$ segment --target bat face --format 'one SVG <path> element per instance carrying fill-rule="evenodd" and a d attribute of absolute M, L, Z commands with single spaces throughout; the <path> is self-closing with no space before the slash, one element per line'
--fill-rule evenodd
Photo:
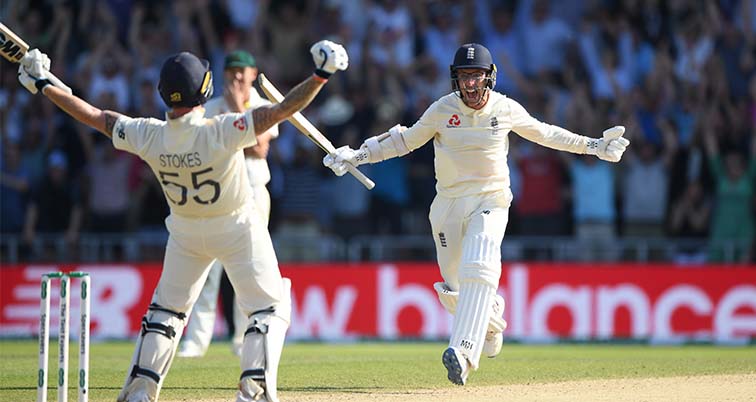
<path fill-rule="evenodd" d="M 0 24 L 0 54 L 6 59 L 14 63 L 19 63 L 28 50 L 28 45 L 3 24 Z"/>

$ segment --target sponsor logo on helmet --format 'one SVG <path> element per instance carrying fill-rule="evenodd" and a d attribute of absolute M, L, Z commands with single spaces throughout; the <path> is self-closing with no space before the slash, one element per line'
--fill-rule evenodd
<path fill-rule="evenodd" d="M 170 98 L 171 102 L 181 102 L 182 98 L 181 94 L 179 92 L 175 92 L 170 94 Z"/>
<path fill-rule="evenodd" d="M 459 127 L 461 123 L 461 121 L 458 115 L 457 114 L 453 114 L 449 120 L 448 121 L 447 128 Z"/>

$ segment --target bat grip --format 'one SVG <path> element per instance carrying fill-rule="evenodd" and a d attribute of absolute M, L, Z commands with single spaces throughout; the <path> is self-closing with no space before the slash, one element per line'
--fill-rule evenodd
<path fill-rule="evenodd" d="M 48 73 L 47 75 L 47 79 L 56 87 L 68 93 L 68 94 L 72 94 L 72 91 L 70 87 L 69 87 L 54 75 L 52 73 Z"/>
<path fill-rule="evenodd" d="M 347 168 L 350 174 L 351 174 L 359 181 L 369 190 L 375 187 L 375 183 L 369 178 L 363 174 L 363 173 L 350 163 L 346 163 Z"/>

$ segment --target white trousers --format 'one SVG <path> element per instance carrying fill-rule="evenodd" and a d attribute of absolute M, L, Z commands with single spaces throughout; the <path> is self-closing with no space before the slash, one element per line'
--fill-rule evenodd
<path fill-rule="evenodd" d="M 223 266 L 219 261 L 215 260 L 193 309 L 185 332 L 182 338 L 182 346 L 203 352 L 208 348 L 212 338 L 216 318 L 217 304 Z M 253 186 L 253 193 L 255 205 L 263 223 L 267 228 L 270 211 L 270 196 L 265 185 Z M 232 336 L 232 341 L 235 348 L 240 348 L 248 323 L 248 319 L 239 306 L 237 295 L 237 301 L 234 306 L 234 316 L 235 332 Z"/>
<path fill-rule="evenodd" d="M 198 298 L 207 278 L 212 263 L 217 259 L 224 266 L 230 281 L 236 291 L 238 304 L 243 313 L 247 316 L 256 311 L 278 305 L 283 298 L 283 283 L 270 236 L 259 215 L 254 208 L 247 208 L 230 215 L 212 218 L 187 218 L 171 215 L 166 220 L 169 236 L 162 273 L 155 292 L 154 302 L 164 307 L 177 312 L 188 312 Z"/>
<path fill-rule="evenodd" d="M 459 291 L 460 277 L 479 278 L 497 288 L 501 270 L 500 250 L 508 219 L 509 209 L 512 197 L 509 190 L 481 195 L 458 198 L 447 198 L 437 195 L 431 205 L 429 217 L 433 233 L 440 272 L 447 286 L 454 291 Z M 469 249 L 480 249 L 475 253 Z M 467 260 L 463 260 L 463 254 Z"/>

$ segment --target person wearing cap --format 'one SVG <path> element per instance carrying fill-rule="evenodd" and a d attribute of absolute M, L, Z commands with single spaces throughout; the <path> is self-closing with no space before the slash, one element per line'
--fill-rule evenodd
<path fill-rule="evenodd" d="M 357 151 L 345 146 L 323 159 L 323 163 L 340 176 L 346 172 L 348 164 L 376 163 L 390 158 L 404 156 L 432 139 L 435 153 L 436 195 L 429 213 L 441 275 L 444 281 L 433 284 L 442 305 L 454 316 L 450 342 L 441 357 L 449 379 L 453 384 L 464 385 L 470 372 L 477 369 L 482 353 L 492 358 L 500 354 L 506 322 L 503 317 L 504 299 L 497 294 L 501 272 L 501 247 L 512 197 L 506 156 L 509 148 L 508 135 L 511 130 L 524 138 L 547 147 L 579 154 L 593 154 L 605 161 L 618 162 L 629 142 L 622 137 L 624 127 L 618 126 L 605 130 L 602 138 L 591 138 L 575 134 L 562 128 L 541 122 L 534 118 L 516 101 L 495 91 L 496 68 L 489 50 L 480 44 L 468 43 L 457 49 L 450 70 L 452 92 L 433 103 L 412 127 L 395 126 L 386 133 L 368 138 Z"/>
<path fill-rule="evenodd" d="M 227 54 L 224 64 L 224 94 L 208 101 L 205 105 L 207 118 L 231 112 L 238 112 L 270 104 L 268 100 L 262 98 L 253 86 L 258 74 L 258 70 L 255 59 L 248 51 L 238 50 Z M 212 338 L 215 322 L 219 290 L 226 292 L 227 287 L 221 287 L 222 266 L 217 260 L 213 266 L 192 311 L 178 350 L 178 357 L 199 357 L 204 356 Z M 278 127 L 274 126 L 262 134 L 257 136 L 257 144 L 244 150 L 246 168 L 255 204 L 263 222 L 267 226 L 270 213 L 270 195 L 265 185 L 272 179 L 266 159 L 270 141 L 278 136 Z M 233 354 L 240 355 L 246 326 L 246 318 L 235 301 L 233 289 L 231 287 L 223 297 L 224 302 L 228 300 L 233 303 L 232 309 L 225 309 L 233 311 L 233 329 L 231 346 Z"/>
<path fill-rule="evenodd" d="M 262 401 L 277 402 L 277 370 L 291 313 L 290 280 L 281 276 L 269 233 L 254 203 L 244 160 L 243 149 L 257 144 L 257 137 L 308 105 L 334 72 L 348 68 L 348 56 L 343 46 L 329 41 L 319 41 L 310 48 L 315 66 L 315 73 L 293 88 L 281 103 L 247 109 L 239 113 L 229 113 L 207 118 L 203 106 L 212 95 L 212 77 L 208 61 L 186 52 L 170 56 L 161 68 L 158 90 L 168 109 L 165 121 L 152 118 L 134 118 L 109 110 L 100 110 L 67 91 L 51 84 L 50 59 L 36 49 L 29 52 L 17 71 L 20 83 L 33 94 L 41 93 L 76 120 L 99 131 L 112 140 L 114 147 L 140 156 L 150 167 L 160 182 L 170 209 L 166 224 L 169 234 L 161 275 L 147 312 L 141 322 L 141 330 L 123 388 L 117 398 L 117 402 L 156 402 L 185 327 L 186 319 L 204 284 L 213 262 L 219 259 L 237 293 L 238 303 L 248 320 L 241 356 L 241 373 L 236 394 L 236 402 Z"/>

